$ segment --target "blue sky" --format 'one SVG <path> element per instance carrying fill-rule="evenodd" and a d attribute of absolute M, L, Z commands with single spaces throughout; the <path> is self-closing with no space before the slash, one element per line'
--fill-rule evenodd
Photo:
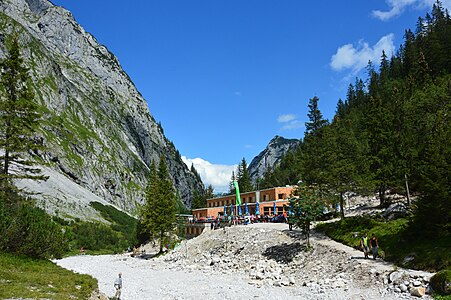
<path fill-rule="evenodd" d="M 309 99 L 316 95 L 320 98 L 319 107 L 326 118 L 332 118 L 338 98 L 345 98 L 347 86 L 358 76 L 364 78 L 368 59 L 378 64 L 382 50 L 392 54 L 403 41 L 404 30 L 408 28 L 414 30 L 417 19 L 429 11 L 434 0 L 375 0 L 371 1 L 351 0 L 346 1 L 254 0 L 138 0 L 132 1 L 52 0 L 54 4 L 62 6 L 71 11 L 77 21 L 101 43 L 117 56 L 120 62 L 148 103 L 152 115 L 161 122 L 167 137 L 172 140 L 188 164 L 194 163 L 206 184 L 212 183 L 218 193 L 225 190 L 234 167 L 244 157 L 249 164 L 276 134 L 290 139 L 303 137 Z M 444 7 L 451 9 L 451 0 L 442 1 Z"/>

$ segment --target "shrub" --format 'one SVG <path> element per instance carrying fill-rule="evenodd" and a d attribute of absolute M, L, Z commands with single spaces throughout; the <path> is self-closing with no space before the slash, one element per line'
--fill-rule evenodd
<path fill-rule="evenodd" d="M 119 239 L 118 234 L 115 232 L 108 226 L 101 223 L 85 222 L 79 222 L 74 225 L 72 229 L 73 235 L 75 239 L 75 245 L 78 249 L 82 247 L 91 250 L 103 250 L 107 249 L 112 250 L 115 248 L 118 243 Z"/>
<path fill-rule="evenodd" d="M 446 269 L 448 270 L 444 270 L 440 271 L 433 276 L 430 281 L 430 284 L 434 291 L 442 295 L 451 295 L 451 269 Z"/>
<path fill-rule="evenodd" d="M 111 222 L 111 229 L 121 234 L 121 238 L 120 240 L 122 245 L 126 245 L 124 249 L 131 245 L 136 245 L 137 243 L 136 233 L 137 219 L 133 217 L 122 211 L 121 211 L 110 205 L 104 205 L 98 202 L 91 202 L 90 205 L 94 208 L 101 213 L 102 217 Z"/>
<path fill-rule="evenodd" d="M 0 249 L 12 253 L 25 255 L 34 258 L 38 258 L 61 257 L 62 253 L 66 250 L 67 246 L 64 235 L 60 226 L 51 220 L 52 219 L 45 211 L 26 202 L 10 205 L 5 205 L 3 201 L 0 205 L 0 233 L 2 237 L 0 244 Z"/>

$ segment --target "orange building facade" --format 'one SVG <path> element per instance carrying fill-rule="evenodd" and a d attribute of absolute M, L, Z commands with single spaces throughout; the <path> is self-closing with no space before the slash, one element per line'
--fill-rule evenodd
<path fill-rule="evenodd" d="M 245 209 L 246 203 L 250 215 L 256 215 L 256 203 L 259 202 L 259 213 L 262 215 L 274 215 L 274 203 L 276 207 L 276 215 L 282 214 L 288 210 L 289 203 L 288 199 L 289 199 L 295 187 L 291 186 L 284 187 L 277 187 L 256 191 L 249 192 L 240 194 L 242 214 L 245 214 Z M 196 209 L 192 210 L 193 217 L 196 219 L 206 218 L 215 218 L 219 215 L 224 215 L 224 206 L 226 206 L 226 212 L 229 216 L 232 208 L 234 210 L 233 214 L 237 215 L 237 209 L 235 205 L 236 201 L 236 195 L 229 195 L 227 196 L 207 199 L 207 207 L 205 208 Z"/>

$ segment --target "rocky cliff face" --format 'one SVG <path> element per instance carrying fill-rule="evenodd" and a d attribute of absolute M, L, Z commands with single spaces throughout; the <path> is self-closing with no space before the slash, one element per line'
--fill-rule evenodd
<path fill-rule="evenodd" d="M 1 0 L 0 5 L 0 57 L 4 57 L 5 49 L 5 42 L 11 34 L 18 34 L 25 62 L 30 70 L 37 101 L 42 105 L 45 117 L 42 135 L 48 150 L 37 155 L 61 176 L 68 178 L 85 190 L 126 211 L 133 211 L 138 203 L 143 201 L 144 189 L 149 168 L 152 161 L 158 162 L 160 155 L 164 154 L 177 189 L 185 205 L 190 206 L 192 190 L 202 188 L 202 183 L 197 180 L 182 161 L 179 153 L 171 142 L 164 136 L 161 126 L 157 124 L 150 113 L 146 102 L 122 68 L 118 60 L 105 46 L 101 45 L 75 21 L 70 12 L 45 0 Z M 56 203 L 65 199 L 52 199 L 56 193 L 50 191 L 43 197 Z M 70 188 L 64 189 L 66 193 L 72 193 Z"/>
<path fill-rule="evenodd" d="M 279 136 L 275 136 L 269 143 L 267 147 L 257 156 L 252 160 L 248 168 L 250 176 L 252 182 L 255 183 L 257 179 L 263 177 L 268 168 L 274 168 L 280 161 L 283 156 L 289 151 L 295 148 L 299 145 L 300 141 L 296 139 L 286 139 Z"/>

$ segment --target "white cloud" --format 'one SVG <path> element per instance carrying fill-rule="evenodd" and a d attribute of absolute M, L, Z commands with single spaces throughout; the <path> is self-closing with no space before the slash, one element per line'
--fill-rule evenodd
<path fill-rule="evenodd" d="M 336 53 L 332 56 L 330 64 L 331 68 L 336 71 L 351 70 L 353 76 L 355 75 L 360 71 L 365 68 L 370 60 L 378 66 L 382 53 L 383 49 L 388 57 L 389 57 L 393 54 L 395 49 L 394 42 L 394 35 L 392 33 L 382 37 L 372 48 L 368 43 L 363 41 L 364 40 L 359 41 L 357 47 L 349 43 L 338 48 Z"/>
<path fill-rule="evenodd" d="M 280 115 L 277 119 L 278 122 L 280 123 L 284 123 L 289 122 L 296 119 L 296 116 L 293 114 L 283 114 L 285 115 Z"/>
<path fill-rule="evenodd" d="M 386 3 L 389 5 L 390 9 L 389 11 L 373 10 L 372 12 L 373 16 L 374 16 L 379 19 L 385 21 L 390 19 L 401 14 L 407 6 L 409 6 L 419 1 L 415 0 L 386 0 Z"/>
<path fill-rule="evenodd" d="M 412 7 L 420 9 L 428 8 L 429 10 L 436 1 L 437 0 L 386 0 L 385 2 L 387 3 L 390 9 L 387 11 L 377 10 L 373 10 L 372 13 L 373 16 L 383 21 L 386 21 L 403 13 L 408 7 Z M 442 6 L 450 11 L 451 8 L 451 0 L 442 0 Z"/>
<path fill-rule="evenodd" d="M 282 130 L 291 130 L 298 129 L 304 126 L 304 123 L 302 121 L 298 120 L 293 120 L 285 124 L 282 128 Z"/>
<path fill-rule="evenodd" d="M 234 94 L 236 96 L 242 96 L 242 93 L 239 91 L 235 91 Z"/>
<path fill-rule="evenodd" d="M 228 186 L 232 175 L 232 171 L 236 170 L 237 165 L 225 165 L 213 164 L 201 158 L 196 158 L 192 159 L 182 156 L 182 159 L 189 169 L 193 163 L 203 182 L 207 187 L 210 183 L 214 187 L 215 193 L 218 192 L 220 193 L 228 191 Z"/>
<path fill-rule="evenodd" d="M 284 124 L 281 129 L 283 131 L 288 130 L 292 130 L 300 128 L 305 124 L 299 120 L 298 120 L 296 115 L 292 114 L 281 114 L 283 115 L 279 115 L 277 119 L 277 122 L 282 123 Z"/>

